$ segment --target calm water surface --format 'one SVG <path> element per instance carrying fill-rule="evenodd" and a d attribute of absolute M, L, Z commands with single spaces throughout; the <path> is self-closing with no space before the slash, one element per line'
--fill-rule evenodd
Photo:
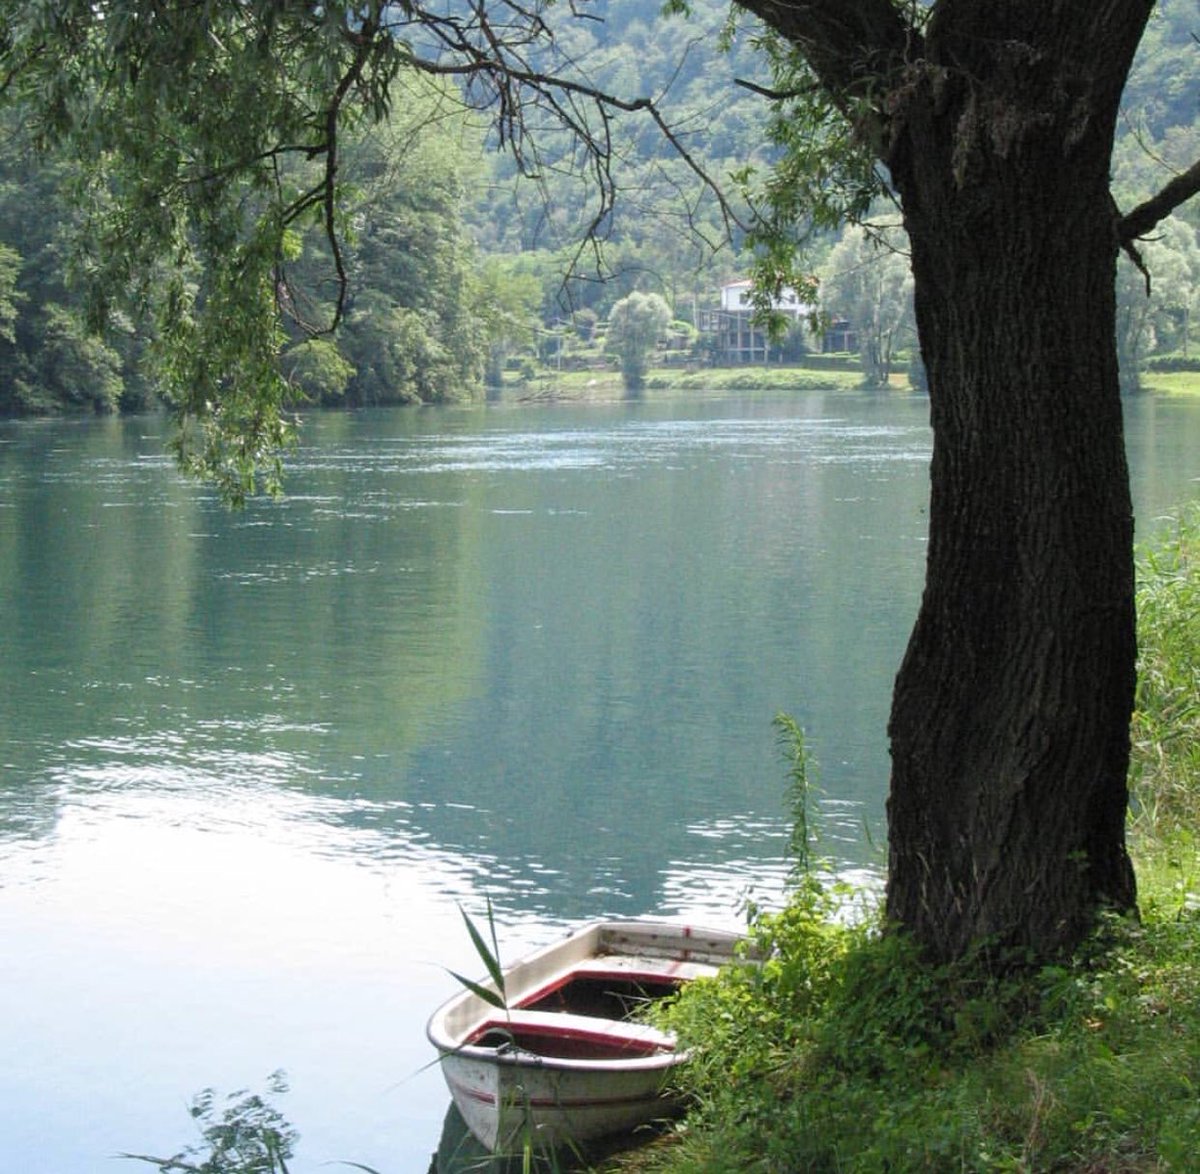
<path fill-rule="evenodd" d="M 69 1174 L 144 1167 L 113 1160 L 122 1150 L 171 1154 L 193 1139 L 186 1106 L 198 1089 L 260 1087 L 272 1069 L 286 1069 L 292 1090 L 278 1103 L 301 1131 L 297 1173 L 345 1158 L 394 1174 L 425 1171 L 448 1103 L 422 1034 L 427 1012 L 454 988 L 444 968 L 477 970 L 456 909 L 496 904 L 503 949 L 516 953 L 592 916 L 650 914 L 737 926 L 744 898 L 778 894 L 787 830 L 771 717 L 785 709 L 807 728 L 820 763 L 824 849 L 843 873 L 878 874 L 887 765 L 884 735 L 889 689 L 920 596 L 927 487 L 927 405 L 920 399 L 810 394 L 598 407 L 399 411 L 311 418 L 283 501 L 232 514 L 172 472 L 158 419 L 0 426 L 0 916 L 0 1173 Z M 1140 529 L 1193 493 L 1200 470 L 1200 404 L 1147 398 L 1126 405 Z"/>

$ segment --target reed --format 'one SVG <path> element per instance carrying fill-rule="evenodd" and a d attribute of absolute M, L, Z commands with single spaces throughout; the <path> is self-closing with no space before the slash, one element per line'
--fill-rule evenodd
<path fill-rule="evenodd" d="M 463 986 L 485 1002 L 502 1010 L 508 1011 L 506 990 L 498 943 L 493 906 L 489 896 L 486 906 L 486 920 L 490 944 L 468 913 L 460 908 L 460 913 L 464 921 L 473 946 L 495 988 L 494 990 L 480 983 L 451 970 L 450 974 Z"/>

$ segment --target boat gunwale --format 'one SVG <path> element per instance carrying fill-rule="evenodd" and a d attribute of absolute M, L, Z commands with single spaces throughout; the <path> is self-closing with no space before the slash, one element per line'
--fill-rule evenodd
<path fill-rule="evenodd" d="M 722 960 L 733 961 L 740 935 L 726 931 L 704 930 L 696 932 L 689 925 L 652 921 L 626 921 L 600 920 L 588 924 L 514 962 L 513 973 L 533 973 L 538 964 L 560 952 L 569 954 L 587 944 L 595 949 L 583 956 L 583 964 L 595 958 L 595 951 L 603 947 L 612 956 L 634 958 L 646 965 L 633 969 L 613 968 L 613 975 L 625 979 L 692 981 L 693 976 L 672 975 L 670 967 L 686 963 L 711 967 L 714 973 Z M 581 965 L 579 960 L 567 963 L 528 990 L 518 993 L 516 1004 L 509 1010 L 493 1007 L 468 989 L 457 992 L 436 1009 L 427 1024 L 426 1034 L 442 1061 L 461 1059 L 502 1067 L 617 1074 L 622 1072 L 667 1070 L 688 1060 L 691 1050 L 654 1051 L 623 1059 L 579 1059 L 545 1056 L 521 1049 L 507 1051 L 460 1042 L 446 1024 L 451 1015 L 465 1006 L 477 1005 L 480 1025 L 491 1016 L 520 1015 L 522 1002 L 534 1002 L 564 984 Z M 593 1032 L 604 1033 L 603 1024 L 618 1028 L 633 1021 L 590 1016 Z M 484 988 L 499 993 L 491 979 L 479 983 Z"/>

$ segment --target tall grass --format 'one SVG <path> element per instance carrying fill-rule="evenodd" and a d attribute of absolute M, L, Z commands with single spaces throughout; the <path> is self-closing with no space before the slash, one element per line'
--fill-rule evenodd
<path fill-rule="evenodd" d="M 1193 837 L 1200 824 L 1200 503 L 1175 513 L 1159 540 L 1141 552 L 1138 560 L 1139 670 L 1135 715 L 1132 725 L 1133 752 L 1130 772 L 1134 836 L 1158 841 Z"/>

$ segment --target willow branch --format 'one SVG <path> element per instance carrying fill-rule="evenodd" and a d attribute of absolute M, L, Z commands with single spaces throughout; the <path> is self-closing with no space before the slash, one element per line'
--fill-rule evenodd
<path fill-rule="evenodd" d="M 322 185 L 322 195 L 324 232 L 330 247 L 336 276 L 336 296 L 334 309 L 328 332 L 335 331 L 343 319 L 349 288 L 349 279 L 336 226 L 336 178 L 339 165 L 338 142 L 339 120 L 342 106 L 349 92 L 357 84 L 372 53 L 374 36 L 377 31 L 368 19 L 362 26 L 351 65 L 339 81 L 325 114 L 325 165 Z"/>

